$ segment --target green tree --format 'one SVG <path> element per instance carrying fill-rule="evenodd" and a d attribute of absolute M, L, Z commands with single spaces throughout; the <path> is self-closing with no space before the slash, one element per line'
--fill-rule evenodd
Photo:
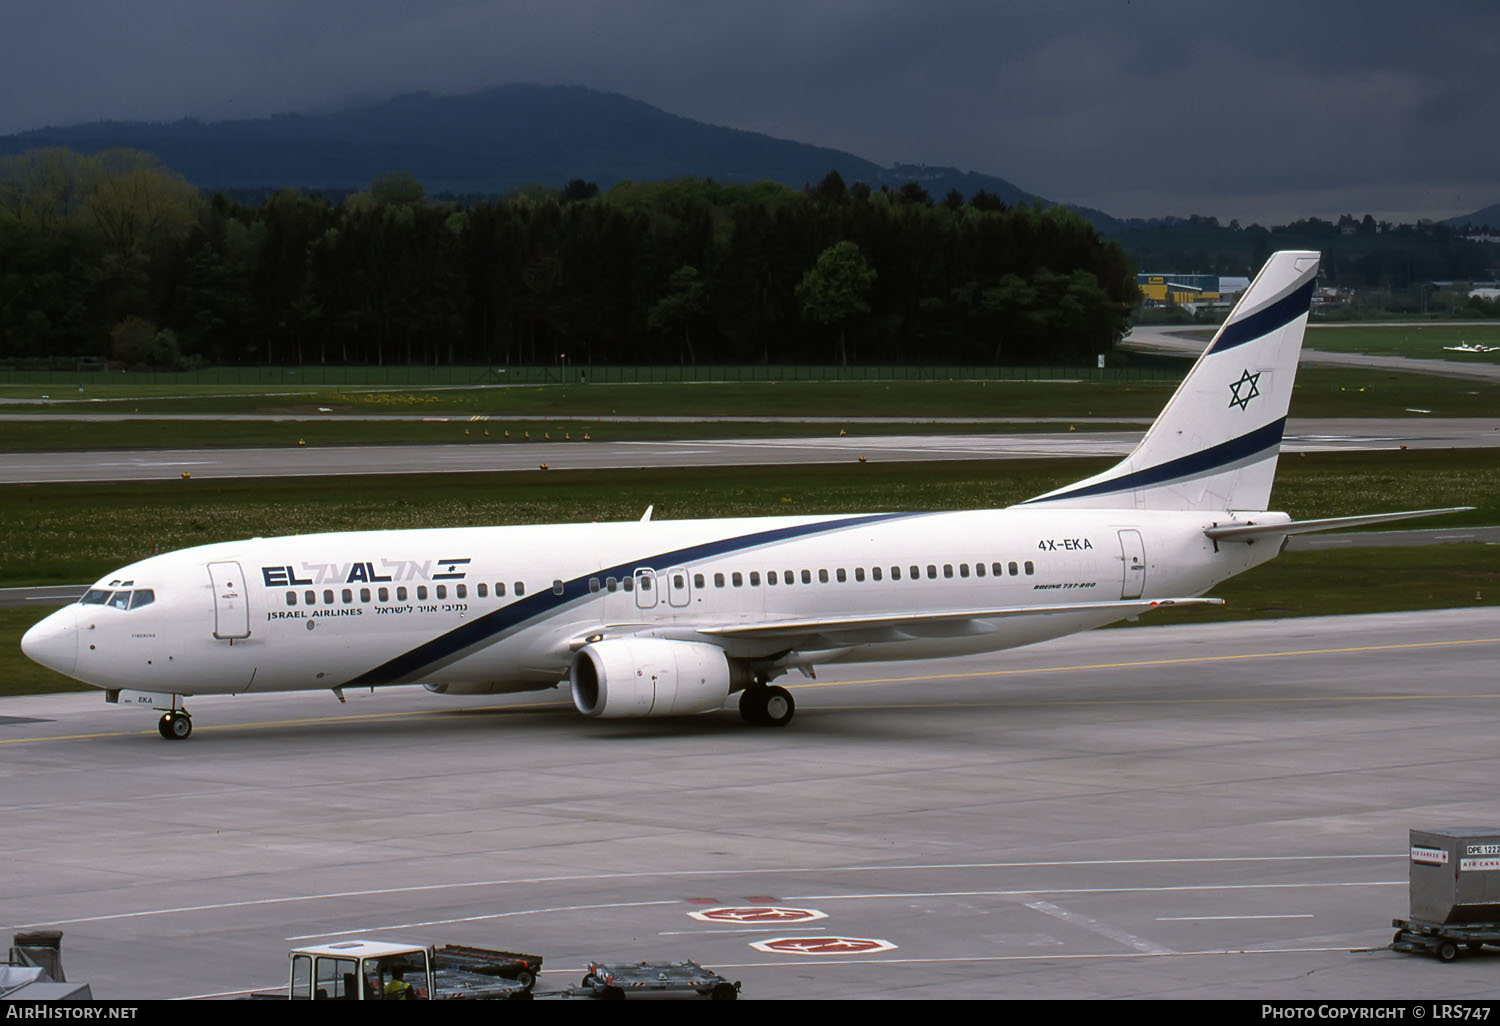
<path fill-rule="evenodd" d="M 708 308 L 708 291 L 695 266 L 684 265 L 672 273 L 668 283 L 668 291 L 649 311 L 647 325 L 653 331 L 665 335 L 681 331 L 685 352 L 679 349 L 679 362 L 697 363 L 692 340 L 692 326 L 706 315 Z"/>
<path fill-rule="evenodd" d="M 849 365 L 845 327 L 853 317 L 870 313 L 870 308 L 866 298 L 878 274 L 869 266 L 858 246 L 846 240 L 826 248 L 818 258 L 816 264 L 804 274 L 795 294 L 806 319 L 825 326 L 838 325 L 840 364 Z"/>
<path fill-rule="evenodd" d="M 425 189 L 419 180 L 409 172 L 389 172 L 377 176 L 373 179 L 369 192 L 370 199 L 377 205 L 384 206 L 421 205 L 425 200 Z"/>

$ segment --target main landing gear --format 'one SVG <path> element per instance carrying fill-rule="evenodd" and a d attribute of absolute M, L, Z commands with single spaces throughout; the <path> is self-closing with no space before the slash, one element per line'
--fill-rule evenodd
<path fill-rule="evenodd" d="M 791 694 L 787 689 L 757 681 L 742 692 L 739 707 L 741 717 L 746 723 L 759 726 L 784 726 L 790 722 L 795 712 L 795 703 Z"/>
<path fill-rule="evenodd" d="M 174 700 L 173 708 L 163 714 L 160 719 L 158 725 L 159 734 L 165 739 L 172 740 L 183 740 L 189 737 L 192 731 L 192 719 L 185 709 L 178 708 Z"/>

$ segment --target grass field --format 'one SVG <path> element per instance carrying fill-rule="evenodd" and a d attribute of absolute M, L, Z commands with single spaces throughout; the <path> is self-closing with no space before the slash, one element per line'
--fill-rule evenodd
<path fill-rule="evenodd" d="M 371 477 L 164 481 L 10 486 L 0 492 L 0 585 L 86 582 L 123 563 L 161 551 L 232 538 L 340 530 L 636 519 L 652 503 L 658 519 L 867 511 L 993 508 L 1019 501 L 1103 468 L 1113 461 L 1058 459 L 718 468 L 668 468 Z M 1471 514 L 1446 519 L 1442 526 L 1500 523 L 1500 463 L 1489 450 L 1410 450 L 1312 454 L 1282 459 L 1272 506 L 1305 517 L 1464 505 L 1479 507 Z"/>
<path fill-rule="evenodd" d="M 109 449 L 427 443 L 519 444 L 524 436 L 606 440 L 639 440 L 850 433 L 860 435 L 938 431 L 1018 430 L 1015 418 L 1080 417 L 1079 430 L 1118 426 L 1110 419 L 1155 417 L 1176 383 L 1100 381 L 1048 382 L 907 381 L 903 382 L 812 382 L 691 385 L 572 385 L 479 390 L 206 394 L 195 388 L 173 397 L 100 397 L 99 401 L 4 405 L 3 411 L 26 419 L 0 422 L 0 451 L 50 451 L 85 448 Z M 1500 415 L 1500 384 L 1367 370 L 1312 367 L 1300 371 L 1290 411 L 1294 417 L 1414 417 L 1418 416 L 1473 417 Z M 73 422 L 47 416 L 64 412 L 108 415 L 257 415 L 300 418 L 286 421 L 172 420 Z M 910 418 L 886 423 L 795 423 L 714 421 L 724 417 Z M 933 416 L 993 418 L 994 424 L 954 427 L 914 425 Z M 322 411 L 386 419 L 339 420 Z M 667 417 L 705 418 L 698 424 L 650 419 Z M 640 417 L 638 422 L 607 421 L 601 417 Z"/>
<path fill-rule="evenodd" d="M 29 370 L 0 367 L 0 396 L 46 392 L 59 399 L 81 386 L 91 394 L 100 387 L 127 388 L 134 394 L 152 394 L 153 390 L 201 387 L 214 392 L 320 389 L 418 389 L 576 384 L 635 384 L 790 382 L 899 382 L 965 380 L 1015 381 L 1092 376 L 1096 370 L 1080 365 L 967 366 L 953 365 L 729 365 L 711 364 L 679 365 L 521 366 L 425 365 L 395 364 L 380 366 L 325 364 L 306 364 L 297 366 L 223 366 L 180 371 L 71 369 Z M 1149 379 L 1163 376 L 1155 365 L 1110 367 L 1108 374 L 1115 378 Z"/>
<path fill-rule="evenodd" d="M 1350 352 L 1429 359 L 1446 359 L 1458 362 L 1500 364 L 1500 351 L 1483 354 L 1468 354 L 1445 351 L 1444 347 L 1466 343 L 1500 347 L 1500 322 L 1474 322 L 1460 325 L 1435 325 L 1413 324 L 1366 326 L 1312 325 L 1307 332 L 1305 344 L 1308 349 L 1336 352 Z"/>
<path fill-rule="evenodd" d="M 1025 422 L 940 423 L 904 421 L 865 423 L 752 422 L 741 420 L 599 422 L 577 418 L 474 420 L 466 417 L 434 421 L 388 420 L 232 421 L 133 420 L 102 423 L 40 418 L 19 422 L 0 422 L 0 451 L 41 452 L 96 450 L 317 447 L 357 445 L 440 444 L 497 445 L 575 441 L 650 441 L 798 437 L 866 437 L 887 435 L 1033 433 L 1067 430 L 1068 424 Z M 1080 419 L 1077 431 L 1143 430 L 1139 423 Z"/>

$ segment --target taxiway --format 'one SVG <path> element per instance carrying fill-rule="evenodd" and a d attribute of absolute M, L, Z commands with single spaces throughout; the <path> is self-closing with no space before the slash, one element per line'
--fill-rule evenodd
<path fill-rule="evenodd" d="M 690 719 L 600 722 L 579 718 L 562 694 L 452 700 L 406 687 L 362 694 L 191 699 L 197 729 L 187 743 L 159 739 L 153 714 L 108 707 L 97 692 L 0 700 L 0 818 L 6 829 L 7 872 L 0 883 L 5 928 L 59 926 L 67 972 L 112 1000 L 217 995 L 283 983 L 288 947 L 355 936 L 500 945 L 547 955 L 541 990 L 574 984 L 585 960 L 695 959 L 744 984 L 744 998 L 1492 998 L 1500 951 L 1462 957 L 1451 965 L 1387 950 L 1391 918 L 1407 912 L 1407 829 L 1495 823 L 1494 734 L 1500 711 L 1500 609 L 1464 610 L 1099 631 L 1007 653 L 938 662 L 833 667 L 796 686 L 799 716 L 786 730 L 747 729 L 732 711 Z M 756 919 L 753 908 L 821 912 L 818 920 Z M 865 952 L 838 940 L 887 943 Z"/>
<path fill-rule="evenodd" d="M 650 467 L 778 465 L 874 461 L 897 461 L 1124 456 L 1140 441 L 1141 430 L 1020 433 L 611 442 L 474 442 L 465 444 L 62 452 L 0 453 L 0 483 L 21 483 L 208 478 L 476 472 L 535 470 L 544 462 L 550 470 Z M 1282 448 L 1284 452 L 1346 450 L 1492 447 L 1500 443 L 1500 419 L 1413 418 L 1392 419 L 1290 419 Z"/>

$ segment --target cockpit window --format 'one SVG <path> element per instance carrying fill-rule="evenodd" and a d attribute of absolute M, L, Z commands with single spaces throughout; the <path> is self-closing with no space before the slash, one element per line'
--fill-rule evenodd
<path fill-rule="evenodd" d="M 106 605 L 113 609 L 126 610 L 139 608 L 154 602 L 154 589 L 116 589 L 89 589 L 79 602 L 86 605 Z"/>

